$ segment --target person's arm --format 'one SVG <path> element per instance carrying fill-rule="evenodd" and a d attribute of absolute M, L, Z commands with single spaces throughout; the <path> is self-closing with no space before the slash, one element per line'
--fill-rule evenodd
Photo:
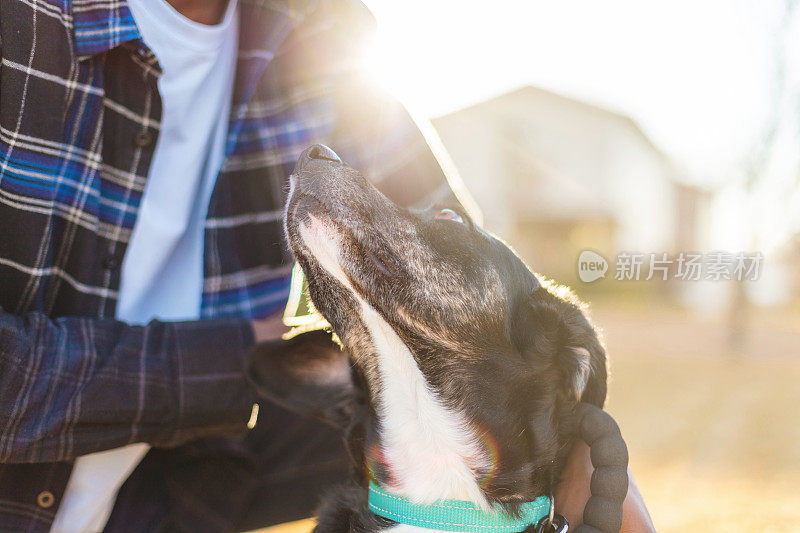
<path fill-rule="evenodd" d="M 68 317 L 52 319 L 36 311 L 20 317 L 0 310 L 0 462 L 48 462 L 70 460 L 78 456 L 136 442 L 145 442 L 161 446 L 173 446 L 194 438 L 219 434 L 234 434 L 244 430 L 253 405 L 253 396 L 244 378 L 242 356 L 253 341 L 252 327 L 247 321 L 220 320 L 187 322 L 152 322 L 146 326 L 131 326 L 115 320 Z"/>
<path fill-rule="evenodd" d="M 584 442 L 578 441 L 573 446 L 554 496 L 557 512 L 567 518 L 571 530 L 582 523 L 583 513 L 586 503 L 591 495 L 590 484 L 593 467 L 591 463 L 589 448 Z M 626 497 L 623 503 L 623 521 L 620 533 L 655 533 L 655 529 L 641 494 L 629 467 L 628 472 L 629 485 Z"/>
<path fill-rule="evenodd" d="M 435 203 L 450 204 L 457 201 L 477 223 L 482 223 L 480 211 L 464 186 L 450 158 L 429 121 L 415 117 L 397 100 L 378 87 L 362 72 L 356 70 L 337 90 L 336 106 L 337 120 L 332 148 L 349 164 L 359 170 L 393 201 L 402 206 L 425 208 Z"/>
<path fill-rule="evenodd" d="M 337 0 L 329 2 L 320 2 L 310 14 L 306 14 L 294 30 L 282 43 L 276 56 L 279 60 L 271 65 L 281 75 L 281 89 L 293 96 L 298 117 L 309 119 L 307 127 L 312 134 L 311 142 L 322 142 L 334 150 L 344 162 L 354 167 L 398 205 L 409 207 L 428 207 L 435 202 L 448 203 L 459 202 L 478 223 L 481 218 L 474 203 L 459 184 L 456 171 L 429 122 L 414 119 L 400 102 L 377 85 L 366 70 L 364 57 L 376 28 L 375 17 L 360 0 Z"/>
<path fill-rule="evenodd" d="M 298 64 L 304 65 L 302 72 L 313 72 L 312 81 L 306 80 L 305 87 L 324 88 L 326 104 L 321 107 L 334 116 L 334 127 L 326 142 L 344 161 L 358 170 L 394 202 L 401 206 L 424 208 L 436 203 L 460 203 L 476 223 L 480 223 L 482 218 L 478 208 L 463 185 L 454 166 L 430 122 L 412 115 L 399 100 L 377 85 L 365 68 L 364 56 L 376 27 L 375 18 L 361 2 L 349 0 L 320 4 L 308 26 L 315 28 L 311 39 L 315 45 L 304 43 Z"/>

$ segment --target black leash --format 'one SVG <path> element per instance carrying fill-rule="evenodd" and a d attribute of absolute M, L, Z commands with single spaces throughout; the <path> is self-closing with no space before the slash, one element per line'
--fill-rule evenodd
<path fill-rule="evenodd" d="M 622 505 L 628 491 L 628 450 L 616 422 L 608 413 L 593 405 L 585 403 L 579 403 L 575 413 L 578 418 L 578 435 L 590 448 L 590 456 L 594 469 L 590 485 L 591 495 L 584 509 L 583 524 L 574 529 L 574 533 L 618 533 L 622 524 Z M 551 512 L 551 516 L 543 518 L 536 528 L 535 533 L 566 533 L 570 526 L 563 516 Z"/>

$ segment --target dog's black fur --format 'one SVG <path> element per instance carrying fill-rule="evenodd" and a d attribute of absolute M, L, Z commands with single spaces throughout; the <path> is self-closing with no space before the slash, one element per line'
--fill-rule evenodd
<path fill-rule="evenodd" d="M 330 336 L 309 333 L 287 342 L 263 344 L 252 354 L 250 377 L 263 394 L 295 409 L 345 427 L 355 466 L 353 483 L 329 499 L 321 508 L 317 531 L 377 531 L 394 523 L 376 516 L 367 509 L 365 448 L 380 444 L 382 429 L 376 411 L 376 399 L 381 393 L 381 377 L 377 369 L 375 349 L 359 309 L 359 298 L 374 308 L 408 348 L 430 387 L 445 405 L 463 414 L 472 426 L 490 434 L 500 449 L 498 464 L 481 488 L 488 501 L 499 503 L 513 513 L 521 503 L 553 492 L 575 434 L 573 410 L 579 400 L 602 407 L 606 394 L 606 355 L 580 303 L 566 290 L 539 278 L 502 242 L 475 225 L 459 205 L 438 206 L 426 211 L 410 211 L 396 206 L 324 146 L 309 148 L 298 161 L 286 210 L 286 233 L 293 252 L 307 276 L 312 300 L 340 338 L 346 351 L 331 348 Z M 337 236 L 337 259 L 346 283 L 327 271 L 302 237 L 301 227 L 315 220 Z M 451 215 L 436 218 L 444 207 L 455 211 L 462 221 Z M 392 473 L 377 471 L 378 480 Z M 475 471 L 476 480 L 487 472 Z"/>

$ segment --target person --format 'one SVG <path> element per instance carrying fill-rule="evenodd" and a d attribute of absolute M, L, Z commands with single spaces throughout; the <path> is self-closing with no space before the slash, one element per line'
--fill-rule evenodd
<path fill-rule="evenodd" d="M 308 516 L 324 488 L 347 474 L 346 458 L 335 431 L 258 400 L 243 377 L 243 355 L 255 342 L 277 338 L 283 331 L 278 315 L 288 296 L 291 258 L 282 239 L 281 220 L 286 181 L 300 152 L 311 143 L 326 142 L 403 206 L 423 205 L 454 195 L 438 154 L 403 107 L 372 86 L 360 68 L 361 44 L 373 23 L 360 2 L 291 0 L 0 0 L 0 407 L 0 530 L 33 532 L 120 531 L 239 531 Z M 572 484 L 576 502 L 589 479 L 580 473 Z"/>

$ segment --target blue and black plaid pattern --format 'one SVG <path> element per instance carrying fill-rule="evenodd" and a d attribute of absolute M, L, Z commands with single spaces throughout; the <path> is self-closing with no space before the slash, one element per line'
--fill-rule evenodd
<path fill-rule="evenodd" d="M 204 280 L 201 321 L 130 326 L 114 320 L 122 262 L 136 219 L 160 126 L 159 63 L 140 36 L 125 0 L 0 0 L 0 371 L 0 531 L 46 531 L 54 517 L 75 457 L 138 441 L 166 447 L 206 436 L 234 436 L 243 432 L 253 399 L 241 373 L 241 355 L 253 341 L 249 321 L 281 310 L 287 296 L 290 260 L 280 226 L 287 179 L 300 152 L 315 141 L 329 144 L 400 203 L 413 206 L 451 197 L 451 193 L 434 153 L 402 107 L 372 88 L 358 69 L 359 35 L 372 24 L 362 5 L 348 1 L 309 2 L 266 0 L 240 0 L 241 20 L 239 54 L 225 160 L 212 196 L 205 225 Z"/>

